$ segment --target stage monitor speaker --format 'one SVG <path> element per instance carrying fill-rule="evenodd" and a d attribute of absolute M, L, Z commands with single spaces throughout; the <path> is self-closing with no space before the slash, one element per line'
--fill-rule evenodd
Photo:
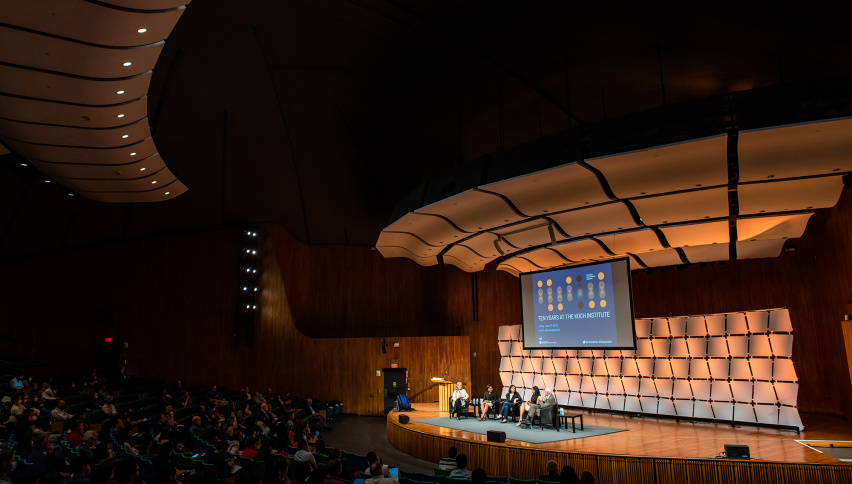
<path fill-rule="evenodd" d="M 734 445 L 726 444 L 724 447 L 726 457 L 730 459 L 750 459 L 750 453 L 748 445 Z"/>
<path fill-rule="evenodd" d="M 487 442 L 496 442 L 501 443 L 505 442 L 506 438 L 506 433 L 503 431 L 499 431 L 487 430 Z"/>
<path fill-rule="evenodd" d="M 399 415 L 399 420 L 398 420 L 400 424 L 408 424 L 410 420 L 409 416 L 405 415 Z"/>

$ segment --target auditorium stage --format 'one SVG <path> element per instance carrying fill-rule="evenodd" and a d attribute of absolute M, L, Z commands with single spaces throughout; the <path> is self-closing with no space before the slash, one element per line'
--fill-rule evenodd
<path fill-rule="evenodd" d="M 554 459 L 562 465 L 569 464 L 579 471 L 588 470 L 599 476 L 598 482 L 681 482 L 690 476 L 701 482 L 708 478 L 736 478 L 738 482 L 852 482 L 852 467 L 837 459 L 801 444 L 796 440 L 852 440 L 852 421 L 815 414 L 802 414 L 806 430 L 800 433 L 779 429 L 745 426 L 734 428 L 727 424 L 684 421 L 646 416 L 633 418 L 624 415 L 583 411 L 585 424 L 622 430 L 611 434 L 539 444 L 507 439 L 505 444 L 487 442 L 486 430 L 502 430 L 513 424 L 492 420 L 474 423 L 482 427 L 482 434 L 418 423 L 422 419 L 447 416 L 438 412 L 438 404 L 413 404 L 414 412 L 404 412 L 412 420 L 407 424 L 399 424 L 397 412 L 388 413 L 386 424 L 389 442 L 400 450 L 421 459 L 437 462 L 452 445 L 468 455 L 470 468 L 483 467 L 491 474 L 533 479 L 542 473 L 547 460 Z M 717 459 L 726 444 L 749 445 L 752 460 Z M 535 427 L 525 432 L 542 432 Z M 556 432 L 547 428 L 544 432 Z"/>

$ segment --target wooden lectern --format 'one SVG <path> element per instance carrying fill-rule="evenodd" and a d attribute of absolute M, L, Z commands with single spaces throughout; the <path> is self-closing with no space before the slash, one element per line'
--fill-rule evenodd
<path fill-rule="evenodd" d="M 430 380 L 439 386 L 439 412 L 449 412 L 449 400 L 454 390 L 454 383 L 443 379 L 439 377 L 434 377 Z"/>

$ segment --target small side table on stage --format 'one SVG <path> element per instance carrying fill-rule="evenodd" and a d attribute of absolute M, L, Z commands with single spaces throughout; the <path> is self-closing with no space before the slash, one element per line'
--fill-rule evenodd
<path fill-rule="evenodd" d="M 576 420 L 578 417 L 580 421 L 581 431 L 584 431 L 583 414 L 581 413 L 575 413 L 565 412 L 566 409 L 561 408 L 560 410 L 562 410 L 558 416 L 560 423 L 560 427 L 563 427 L 567 429 L 567 423 L 568 419 L 571 419 L 572 425 L 572 433 L 576 433 Z"/>
<path fill-rule="evenodd" d="M 431 381 L 439 386 L 439 411 L 449 413 L 449 400 L 453 393 L 454 389 L 454 383 L 445 380 L 439 377 L 433 377 Z"/>

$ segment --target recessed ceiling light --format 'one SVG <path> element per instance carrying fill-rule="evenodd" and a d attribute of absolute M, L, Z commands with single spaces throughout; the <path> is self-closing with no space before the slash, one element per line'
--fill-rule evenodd
<path fill-rule="evenodd" d="M 49 180 L 45 180 L 45 183 L 51 183 L 51 181 Z"/>
<path fill-rule="evenodd" d="M 169 195 L 171 193 L 169 192 L 165 192 L 165 195 Z"/>
<path fill-rule="evenodd" d="M 136 31 L 139 33 L 143 33 L 147 32 L 147 29 L 145 28 L 141 28 Z"/>
<path fill-rule="evenodd" d="M 123 137 L 121 138 L 125 139 L 129 137 L 129 135 L 126 134 L 121 136 Z"/>
<path fill-rule="evenodd" d="M 72 193 L 70 193 L 67 195 L 72 197 L 75 195 Z"/>
<path fill-rule="evenodd" d="M 123 63 L 123 66 L 128 67 L 126 66 L 131 66 L 132 64 L 132 62 L 128 61 Z"/>
<path fill-rule="evenodd" d="M 126 115 L 122 114 L 117 115 L 118 118 L 122 118 Z"/>
<path fill-rule="evenodd" d="M 21 166 L 25 167 L 29 165 L 26 163 L 21 163 Z"/>
<path fill-rule="evenodd" d="M 135 152 L 133 152 L 129 154 L 131 155 L 129 156 L 134 156 L 138 153 Z"/>
<path fill-rule="evenodd" d="M 141 169 L 140 167 L 140 171 L 145 171 L 146 169 L 146 167 L 142 167 Z"/>
<path fill-rule="evenodd" d="M 150 183 L 155 184 L 158 182 L 155 180 Z"/>
<path fill-rule="evenodd" d="M 125 93 L 125 91 L 124 90 L 120 90 L 115 93 L 120 95 Z"/>

